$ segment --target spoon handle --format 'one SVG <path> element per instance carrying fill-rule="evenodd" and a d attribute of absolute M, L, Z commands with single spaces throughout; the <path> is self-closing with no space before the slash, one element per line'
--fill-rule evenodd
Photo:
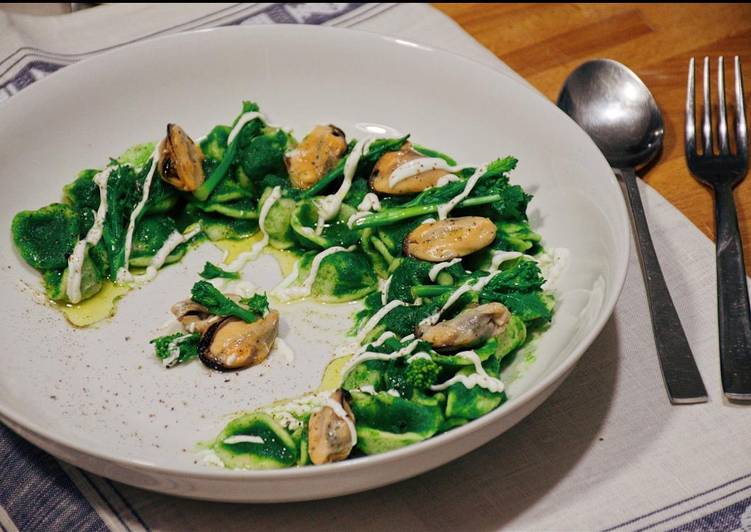
<path fill-rule="evenodd" d="M 731 183 L 724 183 L 714 186 L 717 233 L 716 253 L 717 259 L 718 314 L 722 383 L 726 397 L 737 400 L 751 400 L 751 316 L 742 247 Z"/>
<path fill-rule="evenodd" d="M 670 400 L 673 404 L 707 402 L 707 393 L 687 339 L 664 278 L 652 241 L 634 170 L 630 168 L 616 170 L 620 175 L 625 185 L 635 231 L 635 235 L 644 277 L 658 356 L 663 376 Z"/>

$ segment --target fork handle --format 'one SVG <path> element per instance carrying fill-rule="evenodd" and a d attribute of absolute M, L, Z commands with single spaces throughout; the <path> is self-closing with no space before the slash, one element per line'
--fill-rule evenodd
<path fill-rule="evenodd" d="M 624 182 L 632 216 L 636 239 L 644 277 L 657 352 L 665 383 L 671 402 L 675 404 L 705 402 L 707 398 L 707 393 L 687 339 L 664 278 L 652 241 L 634 170 L 630 168 L 616 170 Z"/>
<path fill-rule="evenodd" d="M 751 316 L 742 245 L 738 224 L 732 186 L 728 182 L 714 187 L 717 236 L 716 242 L 719 337 L 722 382 L 724 393 L 728 398 L 738 400 L 751 400 Z"/>

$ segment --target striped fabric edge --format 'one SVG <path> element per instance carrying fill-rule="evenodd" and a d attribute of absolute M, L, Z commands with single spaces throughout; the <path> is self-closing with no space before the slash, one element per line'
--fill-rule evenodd
<path fill-rule="evenodd" d="M 229 14 L 225 13 L 235 5 L 157 32 L 110 47 L 77 54 L 63 54 L 27 47 L 19 48 L 0 62 L 0 68 L 12 58 L 15 62 L 0 74 L 0 79 L 15 66 L 27 60 L 10 80 L 0 85 L 0 102 L 26 87 L 65 66 L 100 53 L 160 35 L 206 28 L 248 24 L 296 23 L 351 27 L 371 19 L 399 5 L 398 4 L 337 4 L 343 9 L 336 11 L 329 7 L 328 12 L 320 12 L 314 4 L 251 4 Z M 102 520 L 105 526 L 114 532 L 129 531 L 137 532 L 151 530 L 113 481 L 89 473 L 67 463 L 56 460 L 63 472 L 68 476 L 80 493 L 80 505 L 88 504 Z M 0 531 L 17 532 L 17 528 L 7 512 L 0 505 Z M 7 90 L 15 83 L 21 85 L 14 90 Z"/>
<path fill-rule="evenodd" d="M 708 530 L 751 530 L 751 472 L 737 478 L 655 510 L 620 523 L 602 531 L 607 532 L 619 530 L 645 531 L 650 530 L 675 530 L 683 532 L 696 532 Z"/>
<path fill-rule="evenodd" d="M 11 430 L 0 424 L 0 470 L 3 474 L 0 478 L 0 528 L 7 530 L 41 530 L 70 529 L 74 528 L 91 532 L 107 530 L 107 525 L 94 507 L 85 500 L 74 481 L 69 477 L 59 461 L 15 434 Z"/>
<path fill-rule="evenodd" d="M 18 532 L 18 529 L 15 525 L 7 511 L 6 511 L 2 505 L 0 505 L 0 531 L 5 532 Z"/>
<path fill-rule="evenodd" d="M 0 102 L 8 99 L 21 90 L 52 73 L 68 65 L 95 55 L 154 37 L 175 33 L 210 28 L 246 24 L 270 24 L 277 23 L 331 25 L 350 25 L 361 21 L 365 17 L 369 18 L 392 7 L 396 4 L 364 4 L 360 3 L 316 5 L 311 4 L 281 3 L 279 4 L 239 4 L 208 13 L 194 19 L 109 46 L 72 54 L 57 52 L 30 47 L 20 47 L 0 61 Z"/>

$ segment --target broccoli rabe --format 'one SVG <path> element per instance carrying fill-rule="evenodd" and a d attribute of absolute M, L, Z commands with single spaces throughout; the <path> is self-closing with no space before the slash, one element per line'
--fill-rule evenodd
<path fill-rule="evenodd" d="M 429 281 L 428 274 L 432 266 L 430 263 L 410 257 L 405 257 L 399 260 L 399 264 L 393 272 L 389 286 L 388 295 L 388 300 L 400 300 L 411 303 L 415 301 L 412 292 L 412 287 Z"/>
<path fill-rule="evenodd" d="M 223 153 L 220 161 L 212 170 L 202 185 L 193 192 L 194 197 L 200 201 L 206 201 L 211 195 L 214 190 L 226 176 L 235 159 L 240 146 L 249 143 L 254 137 L 260 133 L 263 127 L 263 123 L 258 117 L 245 124 Z M 255 103 L 244 102 L 242 112 L 235 121 L 236 124 L 241 116 L 246 113 L 258 111 L 258 107 Z"/>
<path fill-rule="evenodd" d="M 483 293 L 498 293 L 512 291 L 519 291 L 526 292 L 540 290 L 544 280 L 538 265 L 535 261 L 524 259 L 517 259 L 516 263 L 510 267 L 505 269 L 494 275 L 484 288 Z"/>
<path fill-rule="evenodd" d="M 288 134 L 281 130 L 277 131 L 263 134 L 252 138 L 240 156 L 240 164 L 245 174 L 250 178 L 249 183 L 260 179 L 267 175 L 287 176 L 284 160 L 284 156 L 289 140 Z"/>
<path fill-rule="evenodd" d="M 100 200 L 100 194 L 99 187 L 93 180 L 99 171 L 92 169 L 88 169 L 80 172 L 75 180 L 63 187 L 63 201 L 75 209 L 79 219 L 79 237 L 83 239 L 94 222 L 95 212 L 98 208 Z"/>
<path fill-rule="evenodd" d="M 245 298 L 240 299 L 240 302 L 244 305 L 248 307 L 248 309 L 254 312 L 260 316 L 262 316 L 268 312 L 269 308 L 269 304 L 267 296 L 264 294 L 253 294 L 252 296 Z"/>
<path fill-rule="evenodd" d="M 216 266 L 212 263 L 207 261 L 204 266 L 203 270 L 199 274 L 201 278 L 208 279 L 222 278 L 229 279 L 240 279 L 240 274 L 236 272 L 232 272 L 226 271 Z"/>
<path fill-rule="evenodd" d="M 234 316 L 246 322 L 250 323 L 255 321 L 261 317 L 261 313 L 255 311 L 257 310 L 244 307 L 230 299 L 220 291 L 207 281 L 199 281 L 193 285 L 191 292 L 191 297 L 193 301 L 202 305 L 208 309 L 209 313 L 220 316 Z M 258 302 L 253 304 L 258 308 Z"/>
<path fill-rule="evenodd" d="M 125 266 L 125 240 L 131 214 L 141 198 L 143 185 L 148 166 L 138 175 L 130 165 L 114 166 L 109 176 L 107 188 L 107 210 L 104 222 L 102 237 L 106 247 L 109 258 L 110 278 L 115 279 L 119 270 Z"/>
<path fill-rule="evenodd" d="M 178 332 L 173 334 L 159 337 L 151 340 L 150 343 L 155 345 L 155 354 L 159 359 L 169 362 L 169 367 L 188 361 L 198 356 L 198 346 L 201 336 L 199 333 L 186 334 L 181 332 Z M 178 354 L 177 358 L 173 358 L 176 350 Z"/>
<path fill-rule="evenodd" d="M 497 222 L 496 225 L 497 230 L 496 235 L 496 239 L 493 245 L 494 248 L 510 251 L 516 251 L 524 253 L 534 253 L 537 249 L 541 240 L 541 236 L 537 233 L 533 231 L 527 222 Z"/>
<path fill-rule="evenodd" d="M 479 292 L 471 291 L 464 295 L 464 304 L 499 302 L 505 305 L 515 315 L 527 323 L 537 320 L 545 322 L 551 320 L 553 304 L 552 296 L 543 293 L 541 288 L 544 281 L 536 261 L 525 259 L 517 259 L 502 271 L 495 273 L 492 277 Z M 459 287 L 458 283 L 453 285 L 419 285 L 413 286 L 412 291 L 414 295 L 426 298 L 435 298 L 435 301 L 444 301 Z M 478 279 L 479 275 L 475 274 L 464 279 L 464 283 L 473 282 L 472 278 Z"/>
<path fill-rule="evenodd" d="M 353 225 L 357 228 L 378 227 L 421 216 L 431 215 L 437 212 L 440 205 L 444 204 L 464 191 L 468 179 L 463 179 L 438 187 L 428 188 L 412 200 L 400 206 L 384 209 L 378 212 L 356 220 Z M 484 205 L 513 203 L 515 209 L 519 208 L 518 202 L 511 199 L 517 195 L 508 184 L 508 179 L 505 174 L 515 168 L 517 160 L 512 157 L 507 157 L 492 162 L 487 166 L 469 195 L 456 206 L 457 210 Z"/>

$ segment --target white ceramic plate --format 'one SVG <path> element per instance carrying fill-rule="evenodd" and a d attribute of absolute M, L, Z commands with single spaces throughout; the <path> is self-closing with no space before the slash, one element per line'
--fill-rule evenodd
<path fill-rule="evenodd" d="M 6 347 L 0 351 L 0 418 L 23 437 L 55 455 L 87 470 L 136 486 L 191 497 L 231 501 L 284 501 L 320 498 L 363 490 L 413 476 L 467 453 L 510 428 L 545 400 L 567 375 L 609 318 L 624 280 L 627 261 L 629 226 L 621 194 L 607 163 L 588 137 L 551 103 L 516 79 L 455 55 L 399 40 L 333 28 L 271 26 L 225 29 L 172 36 L 130 46 L 69 67 L 0 105 L 0 155 L 3 192 L 0 196 L 0 296 L 3 302 L 2 336 Z M 228 375 L 208 372 L 199 362 L 164 371 L 147 342 L 165 320 L 171 303 L 185 297 L 205 259 L 219 260 L 221 253 L 208 244 L 162 272 L 155 282 L 124 297 L 116 317 L 92 329 L 73 329 L 55 309 L 35 301 L 33 291 L 41 286 L 38 275 L 25 266 L 12 248 L 9 225 L 15 212 L 60 200 L 62 187 L 82 168 L 97 167 L 132 144 L 162 138 L 167 121 L 179 123 L 195 136 L 237 115 L 242 99 L 256 100 L 275 123 L 291 126 L 299 136 L 318 122 L 338 124 L 351 136 L 361 136 L 369 124 L 383 124 L 412 134 L 420 143 L 445 150 L 464 162 L 482 162 L 511 153 L 521 160 L 511 178 L 535 194 L 529 216 L 549 247 L 568 247 L 572 261 L 558 283 L 559 306 L 552 327 L 540 341 L 533 364 L 518 360 L 505 375 L 510 401 L 487 416 L 422 443 L 389 453 L 323 466 L 273 471 L 228 471 L 195 463 L 194 444 L 214 437 L 233 413 L 315 389 L 341 333 L 349 327 L 352 308 L 299 305 L 284 309 L 281 333 L 297 353 L 293 364 L 273 355 L 261 366 Z M 273 258 L 266 256 L 245 271 L 259 285 L 271 288 L 281 277 Z"/>

